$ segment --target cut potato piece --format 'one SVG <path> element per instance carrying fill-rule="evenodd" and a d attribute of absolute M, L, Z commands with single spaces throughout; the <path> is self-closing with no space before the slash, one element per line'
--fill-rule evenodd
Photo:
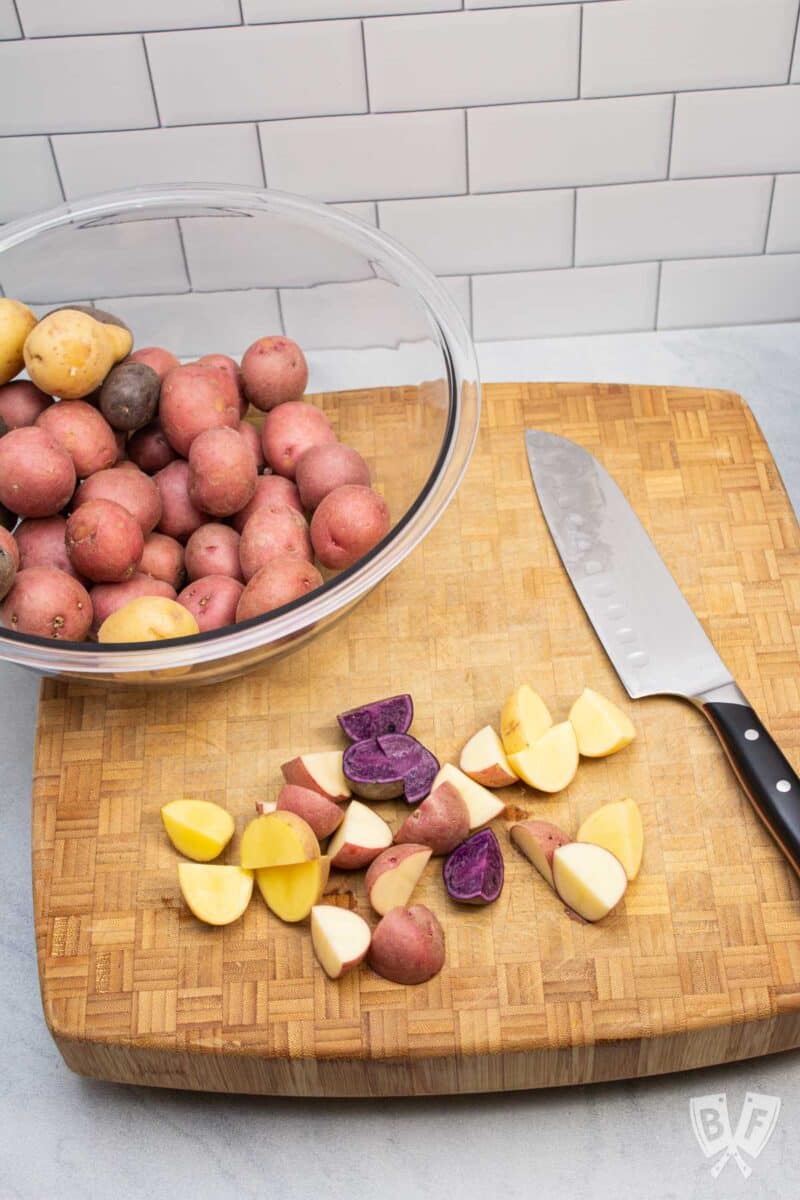
<path fill-rule="evenodd" d="M 605 804 L 587 817 L 581 825 L 576 836 L 576 841 L 595 844 L 603 847 L 613 854 L 622 864 L 628 879 L 634 880 L 639 871 L 642 859 L 644 836 L 641 816 L 638 806 L 632 799 L 626 798 L 621 801 Z"/>
<path fill-rule="evenodd" d="M 374 811 L 359 801 L 353 800 L 346 809 L 344 820 L 335 832 L 327 847 L 332 866 L 341 869 L 359 869 L 368 865 L 382 850 L 392 844 L 392 832 L 386 822 Z"/>
<path fill-rule="evenodd" d="M 511 769 L 501 740 L 497 733 L 491 726 L 487 725 L 474 734 L 464 746 L 461 753 L 459 765 L 463 772 L 480 785 L 491 788 L 500 788 L 517 782 L 517 777 Z"/>
<path fill-rule="evenodd" d="M 256 882 L 263 898 L 269 909 L 284 922 L 297 922 L 305 919 L 321 898 L 329 876 L 330 860 L 327 856 L 305 862 L 256 870 Z"/>
<path fill-rule="evenodd" d="M 461 796 L 468 810 L 470 832 L 486 824 L 501 814 L 504 810 L 506 804 L 486 788 L 477 783 L 458 768 L 451 764 L 443 764 L 433 782 L 432 792 L 443 782 L 450 783 Z"/>
<path fill-rule="evenodd" d="M 276 811 L 255 817 L 247 826 L 242 836 L 240 855 L 242 867 L 249 869 L 256 869 L 289 865 L 320 858 L 320 849 L 317 839 L 307 822 L 292 812 Z"/>
<path fill-rule="evenodd" d="M 509 755 L 509 761 L 521 779 L 532 787 L 547 793 L 559 792 L 571 782 L 577 772 L 579 757 L 576 736 L 571 723 L 567 721 L 550 727 L 534 744 L 519 752 Z"/>
<path fill-rule="evenodd" d="M 502 742 L 507 755 L 517 753 L 536 742 L 553 724 L 550 713 L 541 697 L 528 684 L 523 684 L 505 701 L 501 716 L 501 732 Z"/>
<path fill-rule="evenodd" d="M 557 826 L 549 822 L 535 819 L 529 819 L 512 826 L 509 832 L 511 840 L 529 860 L 550 886 L 554 887 L 552 868 L 552 859 L 556 850 L 570 841 L 569 836 Z"/>
<path fill-rule="evenodd" d="M 184 898 L 193 915 L 205 923 L 216 926 L 227 925 L 238 919 L 244 912 L 251 898 L 253 887 L 253 873 L 238 866 L 180 862 L 178 866 L 179 884 Z"/>
<path fill-rule="evenodd" d="M 603 919 L 621 900 L 627 887 L 627 877 L 623 866 L 615 856 L 602 847 L 590 843 L 572 842 L 558 848 L 553 855 L 552 864 L 554 884 L 557 893 L 566 904 L 587 921 L 594 922 Z"/>
<path fill-rule="evenodd" d="M 198 862 L 209 862 L 219 855 L 233 836 L 235 826 L 232 816 L 223 808 L 212 802 L 197 800 L 175 800 L 161 807 L 162 820 L 170 841 L 179 852 Z"/>
<path fill-rule="evenodd" d="M 635 729 L 627 715 L 613 703 L 590 688 L 586 688 L 573 704 L 569 714 L 569 719 L 574 728 L 580 754 L 586 757 L 602 757 L 610 755 L 630 744 L 635 739 Z"/>
<path fill-rule="evenodd" d="M 311 910 L 311 934 L 314 953 L 329 978 L 337 979 L 358 965 L 366 957 L 371 941 L 371 931 L 369 925 L 360 915 L 347 909 L 326 905 L 317 905 Z"/>
<path fill-rule="evenodd" d="M 412 894 L 432 854 L 432 848 L 421 844 L 407 843 L 391 847 L 381 853 L 370 865 L 366 873 L 364 882 L 370 904 L 377 913 L 384 915 L 392 908 L 406 905 Z"/>
<path fill-rule="evenodd" d="M 334 750 L 304 754 L 282 765 L 281 770 L 287 784 L 292 784 L 312 790 L 334 801 L 344 800 L 351 796 L 351 790 L 343 772 L 343 751 Z"/>

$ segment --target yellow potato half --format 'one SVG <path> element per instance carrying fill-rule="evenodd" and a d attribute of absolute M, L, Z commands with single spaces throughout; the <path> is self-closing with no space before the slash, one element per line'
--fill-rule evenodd
<path fill-rule="evenodd" d="M 240 852 L 242 866 L 248 869 L 271 868 L 306 862 L 320 857 L 319 843 L 311 828 L 305 820 L 292 812 L 282 810 L 258 816 L 249 823 L 243 833 Z"/>
<path fill-rule="evenodd" d="M 253 873 L 236 866 L 183 862 L 178 865 L 179 882 L 182 894 L 191 912 L 200 920 L 210 925 L 219 926 L 230 924 L 243 914 L 251 898 L 253 887 Z"/>
<path fill-rule="evenodd" d="M 643 853 L 644 837 L 642 820 L 639 808 L 632 799 L 627 798 L 620 801 L 603 805 L 588 816 L 580 826 L 575 841 L 594 844 L 605 848 L 621 862 L 629 880 L 633 880 L 639 872 Z"/>
<path fill-rule="evenodd" d="M 177 800 L 164 805 L 160 812 L 168 837 L 178 851 L 197 862 L 209 862 L 219 855 L 231 839 L 234 831 L 234 821 L 231 815 L 220 806 L 211 802 L 198 800 Z"/>
<path fill-rule="evenodd" d="M 321 898 L 328 880 L 330 863 L 329 857 L 321 857 L 305 862 L 283 866 L 258 869 L 256 873 L 256 882 L 266 904 L 273 913 L 285 922 L 298 922 L 304 920 Z"/>

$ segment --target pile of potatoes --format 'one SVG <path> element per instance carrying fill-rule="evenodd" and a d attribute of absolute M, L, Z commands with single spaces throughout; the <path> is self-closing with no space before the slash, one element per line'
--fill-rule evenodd
<path fill-rule="evenodd" d="M 301 348 L 285 336 L 264 336 L 251 345 L 239 363 L 224 354 L 208 354 L 186 365 L 160 346 L 134 350 L 132 333 L 122 320 L 97 308 L 77 306 L 53 310 L 40 320 L 21 302 L 0 297 L 0 623 L 17 632 L 65 641 L 140 642 L 207 632 L 272 611 L 313 591 L 324 582 L 318 566 L 336 571 L 352 566 L 390 531 L 387 503 L 371 486 L 370 470 L 358 451 L 339 442 L 326 413 L 303 399 L 309 371 Z M 245 419 L 252 407 L 264 414 L 261 429 Z"/>

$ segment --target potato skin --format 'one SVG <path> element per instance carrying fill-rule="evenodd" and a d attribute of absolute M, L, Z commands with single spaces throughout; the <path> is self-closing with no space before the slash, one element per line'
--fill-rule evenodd
<path fill-rule="evenodd" d="M 37 426 L 13 429 L 0 440 L 0 502 L 21 517 L 44 517 L 56 514 L 69 502 L 75 487 L 76 475 L 72 459 L 64 447 L 45 430 Z"/>
<path fill-rule="evenodd" d="M 262 427 L 262 447 L 267 464 L 278 474 L 294 479 L 296 464 L 302 454 L 314 445 L 336 441 L 336 436 L 325 413 L 321 409 L 302 401 L 290 401 L 279 405 L 268 412 Z"/>
<path fill-rule="evenodd" d="M 215 368 L 228 374 L 235 386 L 240 400 L 240 417 L 244 417 L 249 407 L 249 403 L 244 396 L 242 390 L 239 364 L 232 357 L 218 353 L 211 353 L 198 358 L 197 363 Z"/>
<path fill-rule="evenodd" d="M 164 581 L 177 591 L 181 587 L 185 575 L 184 556 L 184 549 L 177 540 L 160 533 L 148 533 L 144 540 L 144 547 L 139 566 L 139 572 L 158 580 Z"/>
<path fill-rule="evenodd" d="M 249 422 L 243 421 L 239 428 L 239 432 L 243 439 L 251 450 L 255 459 L 257 472 L 259 472 L 265 467 L 265 461 L 261 444 L 261 438 L 259 430 Z"/>
<path fill-rule="evenodd" d="M 159 417 L 166 439 L 179 454 L 187 458 L 193 439 L 208 429 L 226 427 L 237 429 L 240 422 L 240 404 L 238 391 L 229 374 L 216 367 L 196 363 L 172 368 L 162 380 L 159 408 Z"/>
<path fill-rule="evenodd" d="M 316 509 L 326 495 L 340 486 L 349 485 L 370 486 L 370 470 L 359 453 L 352 447 L 336 442 L 312 446 L 302 454 L 296 464 L 295 479 L 303 506 L 311 510 Z"/>
<path fill-rule="evenodd" d="M 191 535 L 186 545 L 185 556 L 186 573 L 191 582 L 207 576 L 216 576 L 223 575 L 239 581 L 243 581 L 239 552 L 240 535 L 230 527 L 219 523 L 209 522 L 198 529 Z"/>
<path fill-rule="evenodd" d="M 144 347 L 131 352 L 128 361 L 143 363 L 152 368 L 162 381 L 169 370 L 180 365 L 180 360 L 173 354 L 167 350 L 160 347 Z"/>
<path fill-rule="evenodd" d="M 98 472 L 80 484 L 75 494 L 73 505 L 74 510 L 90 500 L 110 500 L 120 505 L 136 519 L 145 535 L 149 534 L 160 521 L 162 513 L 161 495 L 157 484 L 130 462 L 123 462 L 117 466 Z"/>
<path fill-rule="evenodd" d="M 18 632 L 55 640 L 82 641 L 86 638 L 92 619 L 92 605 L 88 592 L 78 580 L 54 567 L 30 567 L 17 573 L 12 587 L 0 608 L 0 621 L 8 628 Z"/>
<path fill-rule="evenodd" d="M 450 782 L 442 782 L 407 817 L 394 836 L 395 844 L 417 843 L 429 846 L 435 855 L 448 854 L 469 835 L 469 814 L 463 799 Z"/>
<path fill-rule="evenodd" d="M 418 904 L 408 907 L 398 907 L 390 910 L 378 923 L 374 931 L 367 960 L 376 973 L 393 982 L 409 985 L 423 983 L 435 976 L 441 970 L 445 960 L 445 942 L 443 929 L 434 913 L 424 905 Z"/>
<path fill-rule="evenodd" d="M 295 555 L 283 555 L 273 559 L 265 566 L 259 569 L 247 584 L 240 598 L 236 614 L 236 621 L 242 621 L 269 612 L 305 595 L 322 585 L 322 577 L 312 564 Z"/>
<path fill-rule="evenodd" d="M 275 557 L 283 555 L 295 555 L 308 562 L 312 562 L 313 557 L 307 522 L 303 516 L 287 505 L 276 505 L 269 508 L 260 508 L 250 519 L 244 527 L 239 545 L 239 556 L 243 579 L 248 582 L 258 570 Z"/>
<path fill-rule="evenodd" d="M 126 360 L 113 367 L 101 386 L 99 398 L 100 411 L 112 429 L 125 432 L 132 432 L 146 426 L 155 416 L 159 399 L 160 379 L 156 371 L 145 363 Z"/>
<path fill-rule="evenodd" d="M 266 412 L 283 403 L 299 400 L 305 390 L 308 379 L 308 369 L 306 359 L 299 345 L 290 339 L 282 336 L 269 336 L 258 339 L 246 350 L 241 363 L 241 375 L 244 391 L 250 403 L 261 410 Z"/>
<path fill-rule="evenodd" d="M 176 599 L 193 615 L 201 632 L 205 632 L 233 624 L 236 619 L 237 606 L 243 591 L 243 584 L 229 576 L 217 575 L 210 575 L 194 581 L 180 592 Z"/>
<path fill-rule="evenodd" d="M 260 509 L 272 507 L 276 505 L 286 505 L 304 516 L 304 512 L 297 488 L 294 482 L 282 476 L 271 474 L 258 475 L 255 491 L 252 499 L 242 510 L 234 515 L 232 519 L 233 528 L 240 533 L 252 515 Z"/>
<path fill-rule="evenodd" d="M 195 620 L 189 612 L 175 601 L 169 598 L 149 595 L 139 597 L 129 601 L 103 622 L 98 631 L 98 639 L 101 643 L 148 642 L 196 635 L 199 631 Z"/>
<path fill-rule="evenodd" d="M 370 550 L 389 532 L 391 525 L 389 510 L 384 499 L 370 488 L 359 485 L 344 485 L 333 490 L 324 498 L 314 513 L 311 523 L 311 538 L 314 552 L 324 566 L 338 570 L 351 566 Z"/>
<path fill-rule="evenodd" d="M 37 419 L 36 425 L 43 429 L 59 442 L 72 457 L 77 477 L 83 480 L 99 471 L 112 467 L 118 459 L 118 446 L 113 431 L 104 418 L 91 404 L 81 400 L 68 401 L 64 400 L 45 409 Z"/>
<path fill-rule="evenodd" d="M 49 316 L 56 312 L 73 311 L 84 314 L 105 325 L 111 325 L 131 333 L 130 327 L 119 317 L 105 310 L 89 305 L 62 305 L 50 310 L 47 315 Z"/>
<path fill-rule="evenodd" d="M 96 637 L 100 627 L 108 617 L 131 600 L 146 596 L 155 596 L 175 600 L 177 594 L 175 588 L 165 581 L 137 572 L 128 579 L 117 583 L 99 583 L 92 587 L 90 592 L 93 608 L 93 618 L 90 630 L 91 634 Z"/>
<path fill-rule="evenodd" d="M 162 515 L 158 525 L 158 531 L 183 542 L 206 521 L 205 515 L 191 503 L 188 491 L 189 468 L 188 463 L 181 459 L 175 459 L 153 477 L 159 490 L 162 502 Z"/>
<path fill-rule="evenodd" d="M 25 341 L 24 350 L 25 365 L 32 381 L 44 392 L 58 396 L 65 400 L 77 400 L 89 395 L 102 383 L 115 361 L 115 347 L 107 327 L 86 314 L 73 309 L 66 309 L 48 315 L 33 328 Z"/>
<path fill-rule="evenodd" d="M 136 572 L 143 553 L 143 535 L 140 525 L 132 515 L 118 503 L 104 499 L 87 500 L 74 511 L 67 520 L 66 535 L 67 551 L 73 564 L 81 575 L 95 582 L 119 582 L 130 577 Z"/>
<path fill-rule="evenodd" d="M 24 344 L 30 332 L 37 325 L 37 318 L 30 308 L 21 302 L 10 298 L 0 297 L 0 384 L 5 384 L 21 371 L 24 361 Z"/>
<path fill-rule="evenodd" d="M 316 837 L 321 840 L 330 836 L 341 823 L 344 817 L 344 809 L 325 796 L 310 789 L 295 785 L 284 784 L 277 796 L 276 811 L 291 811 L 305 820 L 311 827 Z"/>
<path fill-rule="evenodd" d="M 55 567 L 77 578 L 79 576 L 68 556 L 65 543 L 66 527 L 66 519 L 59 514 L 44 518 L 23 520 L 15 532 L 14 536 L 19 549 L 21 568 L 27 568 L 36 566 Z"/>
<path fill-rule="evenodd" d="M 13 564 L 15 569 L 19 569 L 23 566 L 21 552 L 17 538 L 4 528 L 0 527 L 0 550 L 3 550 Z"/>
<path fill-rule="evenodd" d="M 237 429 L 221 428 L 204 431 L 194 439 L 189 452 L 189 498 L 196 507 L 216 517 L 227 517 L 239 511 L 252 499 L 255 491 L 257 472 L 252 453 Z"/>
<path fill-rule="evenodd" d="M 12 585 L 16 574 L 20 566 L 20 554 L 16 539 L 4 528 L 0 527 L 0 601 L 6 596 Z"/>
<path fill-rule="evenodd" d="M 156 419 L 134 433 L 127 443 L 127 452 L 130 459 L 146 474 L 153 475 L 164 468 L 178 456 L 165 437 L 160 422 Z"/>
<path fill-rule="evenodd" d="M 52 397 L 43 392 L 28 380 L 16 380 L 0 387 L 0 417 L 10 429 L 34 425 L 40 414 L 53 403 Z"/>

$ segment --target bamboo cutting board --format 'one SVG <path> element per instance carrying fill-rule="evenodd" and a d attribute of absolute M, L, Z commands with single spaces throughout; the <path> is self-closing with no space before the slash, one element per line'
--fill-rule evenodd
<path fill-rule="evenodd" d="M 87 1076 L 172 1087 L 296 1095 L 416 1094 L 507 1089 L 633 1077 L 733 1060 L 800 1045 L 800 887 L 744 799 L 704 718 L 674 699 L 627 700 L 561 568 L 535 501 L 524 453 L 522 428 L 534 425 L 575 439 L 598 456 L 624 489 L 730 668 L 796 767 L 800 765 L 800 532 L 760 430 L 739 397 L 719 392 L 605 385 L 489 385 L 478 446 L 457 498 L 433 533 L 355 612 L 302 650 L 247 677 L 201 689 L 115 690 L 47 682 L 42 687 L 33 794 L 33 865 L 37 946 L 45 1017 L 67 1064 Z M 459 910 L 445 898 L 438 859 L 430 865 L 415 898 L 433 907 L 446 927 L 447 965 L 429 984 L 408 988 L 387 983 L 365 967 L 334 983 L 315 965 L 307 927 L 284 927 L 255 896 L 243 920 L 223 930 L 200 926 L 180 901 L 174 852 L 161 829 L 159 807 L 182 795 L 220 802 L 235 814 L 240 833 L 258 798 L 276 793 L 280 762 L 300 752 L 340 744 L 335 712 L 387 693 L 410 690 L 417 705 L 413 732 L 443 759 L 454 759 L 468 734 L 497 718 L 505 694 L 522 681 L 534 683 L 559 720 L 586 684 L 612 697 L 630 713 L 639 733 L 633 745 L 610 760 L 584 761 L 570 789 L 551 799 L 514 786 L 503 792 L 508 804 L 574 829 L 598 804 L 630 794 L 642 808 L 646 837 L 643 868 L 616 912 L 595 927 L 577 923 L 508 840 L 504 820 L 495 822 L 506 857 L 506 888 L 493 907 Z M 361 877 L 341 875 L 332 884 L 367 915 Z M 389 392 L 372 394 L 371 403 L 403 402 Z M 223 858 L 236 862 L 236 840 Z"/>

